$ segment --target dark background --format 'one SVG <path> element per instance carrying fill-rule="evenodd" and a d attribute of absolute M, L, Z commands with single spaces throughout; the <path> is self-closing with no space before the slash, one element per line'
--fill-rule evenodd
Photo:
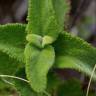
<path fill-rule="evenodd" d="M 67 0 L 70 2 L 71 8 L 69 15 L 70 17 L 68 24 L 68 32 L 69 30 L 72 34 L 77 35 L 82 38 L 93 44 L 95 46 L 96 44 L 95 43 L 96 39 L 95 41 L 96 29 L 96 0 Z M 19 22 L 23 23 L 27 23 L 26 19 L 27 13 L 28 4 L 28 0 L 0 0 L 0 24 L 10 23 Z"/>

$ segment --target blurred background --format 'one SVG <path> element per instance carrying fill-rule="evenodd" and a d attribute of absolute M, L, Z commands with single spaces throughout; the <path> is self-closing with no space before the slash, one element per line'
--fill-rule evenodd
<path fill-rule="evenodd" d="M 73 35 L 78 36 L 82 38 L 93 45 L 94 46 L 96 46 L 96 0 L 68 0 L 69 3 L 70 1 L 71 9 L 69 15 L 69 21 L 68 19 L 66 30 L 72 34 Z M 28 1 L 26 0 L 0 0 L 0 24 L 15 23 L 15 22 L 22 23 L 27 23 L 26 19 L 27 15 Z M 82 74 L 79 73 L 73 70 L 67 69 L 65 70 L 56 70 L 56 72 L 60 75 L 58 76 L 62 76 L 60 77 L 64 79 L 69 79 L 75 77 L 80 79 L 82 83 L 82 85 L 85 89 L 88 83 L 89 79 Z M 18 94 L 14 88 L 11 88 L 11 90 L 8 86 L 8 88 L 5 88 L 2 92 L 2 89 L 0 89 L 0 96 L 18 96 Z M 94 84 L 91 87 L 91 89 L 96 91 L 96 86 L 95 86 L 96 84 L 92 83 Z M 6 92 L 7 94 L 7 95 L 5 94 Z"/>
<path fill-rule="evenodd" d="M 95 43 L 96 39 L 95 41 L 96 31 L 96 0 L 68 0 L 69 3 L 70 1 L 71 9 L 69 15 L 70 16 L 67 28 L 68 28 L 68 32 L 69 30 L 73 35 L 77 35 L 82 38 L 93 44 L 95 47 L 96 45 Z M 27 14 L 28 0 L 0 0 L 0 24 L 11 23 L 19 22 L 22 23 L 27 23 L 26 18 Z"/>

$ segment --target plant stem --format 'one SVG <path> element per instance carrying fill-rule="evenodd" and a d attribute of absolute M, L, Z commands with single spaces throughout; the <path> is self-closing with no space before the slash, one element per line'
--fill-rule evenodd
<path fill-rule="evenodd" d="M 10 78 L 17 79 L 23 81 L 27 83 L 29 83 L 29 81 L 25 79 L 19 77 L 7 75 L 0 75 L 0 77 L 5 78 Z"/>
<path fill-rule="evenodd" d="M 92 72 L 89 82 L 87 89 L 87 91 L 86 96 L 88 96 L 89 92 L 92 79 L 95 72 L 96 67 L 96 63 L 95 65 Z"/>

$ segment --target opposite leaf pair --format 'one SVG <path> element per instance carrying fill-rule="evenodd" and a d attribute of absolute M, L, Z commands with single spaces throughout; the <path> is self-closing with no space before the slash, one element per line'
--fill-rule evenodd
<path fill-rule="evenodd" d="M 0 73 L 2 74 L 8 74 L 12 75 L 14 74 L 23 67 L 26 71 L 27 79 L 28 79 L 32 89 L 36 92 L 40 92 L 40 93 L 44 92 L 49 84 L 49 82 L 47 85 L 47 75 L 49 71 L 54 69 L 55 68 L 70 68 L 75 69 L 81 72 L 83 72 L 89 75 L 90 75 L 94 66 L 96 62 L 96 49 L 84 41 L 76 37 L 71 36 L 69 33 L 63 32 L 63 24 L 66 20 L 67 13 L 69 12 L 69 5 L 67 1 L 65 0 L 29 0 L 28 19 L 28 24 L 25 25 L 21 24 L 15 24 L 1 25 L 0 28 L 0 52 L 1 56 L 0 61 Z M 7 71 L 2 71 L 6 68 L 9 72 L 7 73 Z M 96 79 L 96 75 L 94 75 L 94 79 Z"/>
<path fill-rule="evenodd" d="M 47 85 L 47 76 L 49 69 L 51 69 L 53 64 L 55 63 L 55 51 L 53 47 L 52 48 L 52 43 L 57 40 L 57 39 L 59 35 L 63 30 L 63 24 L 66 20 L 67 14 L 69 11 L 69 2 L 68 4 L 67 0 L 29 0 L 28 19 L 28 24 L 26 29 L 27 33 L 27 37 L 26 38 L 28 42 L 27 46 L 26 44 L 24 55 L 25 54 L 26 67 L 25 67 L 28 80 L 29 80 L 32 88 L 37 92 L 42 92 L 46 89 Z"/>

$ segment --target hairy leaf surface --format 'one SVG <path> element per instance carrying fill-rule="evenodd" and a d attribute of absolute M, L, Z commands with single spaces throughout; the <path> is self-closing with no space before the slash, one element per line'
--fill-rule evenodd
<path fill-rule="evenodd" d="M 94 66 L 96 63 L 96 49 L 86 42 L 81 39 L 80 38 L 71 36 L 69 33 L 63 33 L 65 34 L 61 34 L 58 39 L 54 44 L 54 46 L 56 50 L 55 49 L 56 53 L 56 67 L 61 68 L 72 68 L 80 71 L 85 72 L 85 73 L 90 75 Z M 93 77 L 96 79 L 96 76 Z"/>
<path fill-rule="evenodd" d="M 47 82 L 47 74 L 49 70 L 52 66 L 54 63 L 55 55 L 53 47 L 49 46 L 47 46 L 43 49 L 39 49 L 35 47 L 30 44 L 28 44 L 25 49 L 25 53 L 26 65 L 26 71 L 27 77 L 30 82 L 31 86 L 32 87 L 34 91 L 39 92 L 41 92 L 45 90 L 47 85 L 46 86 Z"/>
<path fill-rule="evenodd" d="M 55 39 L 56 39 L 60 31 L 59 27 L 60 27 L 58 23 L 58 20 L 56 19 L 56 15 L 54 10 L 52 0 L 29 0 L 29 4 L 28 15 L 28 21 L 27 32 L 29 33 L 41 35 L 41 36 L 48 35 L 54 38 Z"/>
<path fill-rule="evenodd" d="M 22 59 L 23 55 L 22 57 L 23 53 L 25 44 L 25 35 L 26 37 L 25 29 L 25 25 L 19 24 L 8 24 L 4 25 L 0 25 L 0 51 L 4 52 L 5 53 L 14 58 L 15 58 L 20 61 L 23 61 L 23 57 Z"/>
<path fill-rule="evenodd" d="M 70 6 L 68 5 L 70 5 L 68 0 L 52 0 L 53 2 L 53 6 L 55 11 L 56 17 L 60 26 L 60 29 L 63 30 L 65 25 L 64 24 L 67 20 L 68 19 L 68 15 L 70 8 Z"/>

